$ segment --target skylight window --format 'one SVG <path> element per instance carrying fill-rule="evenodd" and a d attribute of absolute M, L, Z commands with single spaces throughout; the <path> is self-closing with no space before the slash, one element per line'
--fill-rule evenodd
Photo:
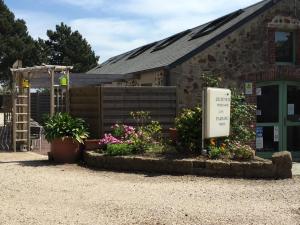
<path fill-rule="evenodd" d="M 137 50 L 126 59 L 128 60 L 132 59 L 140 55 L 157 44 L 157 42 L 155 42 L 150 44 L 149 44 L 142 47 Z"/>
<path fill-rule="evenodd" d="M 187 30 L 185 31 L 180 33 L 172 36 L 168 38 L 158 45 L 151 51 L 153 52 L 158 51 L 167 47 L 186 35 L 191 32 L 191 30 Z"/>
<path fill-rule="evenodd" d="M 243 13 L 245 11 L 241 10 L 239 10 L 237 11 L 232 13 L 215 20 L 211 22 L 206 25 L 201 29 L 194 35 L 192 36 L 191 40 L 204 36 L 205 36 L 214 31 L 225 24 L 232 20 Z"/>
<path fill-rule="evenodd" d="M 124 54 L 116 57 L 114 58 L 116 59 L 112 60 L 110 64 L 114 64 L 125 58 L 130 54 L 133 52 L 131 51 L 129 52 Z"/>

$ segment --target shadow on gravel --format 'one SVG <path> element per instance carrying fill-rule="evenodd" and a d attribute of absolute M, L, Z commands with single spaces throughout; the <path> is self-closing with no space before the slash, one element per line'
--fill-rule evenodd
<path fill-rule="evenodd" d="M 55 166 L 64 165 L 62 164 L 55 163 L 48 161 L 50 160 L 29 160 L 27 161 L 0 161 L 0 164 L 18 164 L 25 167 L 40 167 L 51 166 Z"/>

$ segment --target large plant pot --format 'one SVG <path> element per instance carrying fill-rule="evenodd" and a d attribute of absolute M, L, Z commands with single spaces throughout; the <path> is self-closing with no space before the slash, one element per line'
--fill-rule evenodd
<path fill-rule="evenodd" d="M 55 162 L 64 163 L 73 163 L 79 160 L 80 156 L 80 144 L 75 140 L 71 138 L 66 138 L 62 139 L 56 139 L 51 142 L 51 157 Z"/>
<path fill-rule="evenodd" d="M 84 141 L 84 149 L 87 150 L 96 150 L 100 148 L 100 143 L 99 145 L 100 140 L 98 139 L 88 139 Z"/>

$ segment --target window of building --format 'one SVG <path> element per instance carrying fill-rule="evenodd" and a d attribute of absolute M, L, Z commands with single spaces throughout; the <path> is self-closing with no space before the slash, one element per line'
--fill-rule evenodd
<path fill-rule="evenodd" d="M 241 10 L 239 10 L 234 12 L 217 19 L 209 23 L 208 23 L 202 27 L 199 31 L 194 34 L 190 40 L 192 40 L 209 34 L 225 24 L 242 14 L 245 11 Z"/>
<path fill-rule="evenodd" d="M 149 44 L 142 47 L 137 50 L 130 55 L 127 59 L 128 60 L 132 59 L 140 55 L 157 44 L 157 42 L 155 42 L 150 44 Z"/>
<path fill-rule="evenodd" d="M 295 47 L 294 38 L 294 33 L 292 32 L 288 32 L 278 31 L 280 32 L 275 32 L 275 36 L 276 54 L 276 62 L 281 63 L 293 63 L 294 61 L 294 45 Z"/>
<path fill-rule="evenodd" d="M 187 30 L 178 34 L 176 34 L 166 39 L 157 45 L 152 51 L 153 52 L 158 51 L 165 48 L 170 45 L 177 41 L 191 32 L 191 30 Z"/>

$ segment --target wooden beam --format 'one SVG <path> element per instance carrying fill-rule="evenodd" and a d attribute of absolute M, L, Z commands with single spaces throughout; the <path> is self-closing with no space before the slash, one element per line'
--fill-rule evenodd
<path fill-rule="evenodd" d="M 51 118 L 53 116 L 55 112 L 55 108 L 54 89 L 55 88 L 54 85 L 54 76 L 55 72 L 54 70 L 50 70 L 50 81 L 51 79 L 50 86 L 51 84 L 50 89 L 50 114 Z"/>
<path fill-rule="evenodd" d="M 68 69 L 66 73 L 67 78 L 67 82 L 66 93 L 66 97 L 65 101 L 66 107 L 66 112 L 69 113 L 70 111 L 70 92 L 69 94 L 70 90 L 70 74 Z"/>
<path fill-rule="evenodd" d="M 12 88 L 11 86 L 12 96 L 11 94 L 12 98 L 12 147 L 14 152 L 16 152 L 16 128 L 17 130 L 16 123 L 16 90 L 16 72 L 12 72 Z"/>
<path fill-rule="evenodd" d="M 31 126 L 30 122 L 31 118 L 31 99 L 30 88 L 31 90 L 30 86 L 31 74 L 29 71 L 27 78 L 29 83 L 29 86 L 26 91 L 27 91 L 28 98 L 27 99 L 27 151 L 30 151 L 31 149 L 31 134 L 30 130 Z"/>

